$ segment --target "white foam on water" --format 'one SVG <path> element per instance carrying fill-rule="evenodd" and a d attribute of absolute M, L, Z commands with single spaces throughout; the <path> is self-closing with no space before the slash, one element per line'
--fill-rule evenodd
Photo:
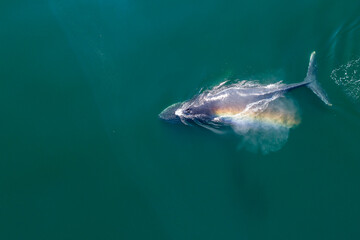
<path fill-rule="evenodd" d="M 360 58 L 350 61 L 346 64 L 342 65 L 337 68 L 333 70 L 330 76 L 333 81 L 339 86 L 341 87 L 348 97 L 350 97 L 353 101 L 358 102 L 360 101 Z"/>

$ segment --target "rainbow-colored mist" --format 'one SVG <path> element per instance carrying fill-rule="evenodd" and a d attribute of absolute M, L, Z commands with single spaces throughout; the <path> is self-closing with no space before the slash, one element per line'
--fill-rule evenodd
<path fill-rule="evenodd" d="M 286 109 L 273 107 L 269 106 L 265 111 L 260 112 L 249 110 L 240 109 L 232 108 L 219 108 L 214 110 L 215 115 L 222 119 L 230 119 L 233 123 L 244 122 L 250 122 L 269 125 L 273 125 L 280 126 L 288 128 L 292 128 L 300 123 L 300 117 L 292 111 L 287 111 Z"/>

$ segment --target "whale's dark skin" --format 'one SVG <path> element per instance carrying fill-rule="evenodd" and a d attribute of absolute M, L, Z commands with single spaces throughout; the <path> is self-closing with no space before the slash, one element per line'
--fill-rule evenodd
<path fill-rule="evenodd" d="M 195 96 L 190 100 L 180 103 L 173 104 L 161 112 L 158 116 L 163 120 L 173 123 L 183 123 L 187 124 L 189 120 L 200 125 L 205 124 L 223 124 L 218 120 L 219 112 L 242 112 L 251 106 L 271 100 L 291 90 L 304 86 L 308 87 L 326 104 L 331 106 L 326 94 L 319 85 L 316 79 L 317 66 L 316 66 L 315 51 L 311 55 L 307 75 L 303 82 L 297 83 L 285 85 L 286 84 L 258 85 L 242 87 L 239 83 L 227 84 L 225 82 L 211 89 L 205 91 Z"/>

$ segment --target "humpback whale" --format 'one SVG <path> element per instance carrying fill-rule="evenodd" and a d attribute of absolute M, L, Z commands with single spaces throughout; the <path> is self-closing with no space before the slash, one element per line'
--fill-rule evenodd
<path fill-rule="evenodd" d="M 176 123 L 182 123 L 186 125 L 197 125 L 205 128 L 217 133 L 223 133 L 225 129 L 231 128 L 236 132 L 244 136 L 252 130 L 257 130 L 266 131 L 266 129 L 288 129 L 299 124 L 299 118 L 295 107 L 291 100 L 287 100 L 286 93 L 294 89 L 305 86 L 312 90 L 326 105 L 332 106 L 325 92 L 321 87 L 317 80 L 316 52 L 312 52 L 309 62 L 307 74 L 305 78 L 302 82 L 290 84 L 283 84 L 281 81 L 273 84 L 265 85 L 250 81 L 240 81 L 233 83 L 223 82 L 216 86 L 201 92 L 189 100 L 173 104 L 165 109 L 159 114 L 159 118 L 167 122 Z M 263 136 L 263 132 L 259 134 Z"/>

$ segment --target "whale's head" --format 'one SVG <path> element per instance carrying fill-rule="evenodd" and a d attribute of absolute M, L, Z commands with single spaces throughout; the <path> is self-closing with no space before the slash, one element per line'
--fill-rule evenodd
<path fill-rule="evenodd" d="M 198 98 L 195 97 L 192 99 L 184 102 L 176 103 L 168 107 L 162 111 L 159 115 L 161 119 L 171 123 L 182 123 L 186 125 L 190 124 L 194 122 L 203 121 L 207 121 L 211 118 L 212 114 L 211 108 L 208 104 L 200 103 Z"/>
<path fill-rule="evenodd" d="M 172 104 L 172 105 L 166 108 L 159 114 L 159 118 L 167 122 L 172 123 L 181 123 L 181 120 L 179 116 L 177 114 L 176 116 L 176 111 L 177 111 L 182 108 L 183 103 L 179 102 L 179 103 Z"/>

